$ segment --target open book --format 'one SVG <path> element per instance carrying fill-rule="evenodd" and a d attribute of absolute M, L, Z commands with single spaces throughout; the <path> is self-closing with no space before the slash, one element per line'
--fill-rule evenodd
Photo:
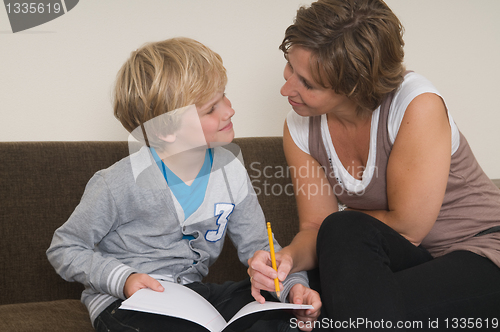
<path fill-rule="evenodd" d="M 312 309 L 312 305 L 305 305 L 274 302 L 268 302 L 261 304 L 255 301 L 248 304 L 235 314 L 229 322 L 226 322 L 220 314 L 209 302 L 196 292 L 184 286 L 172 282 L 160 281 L 165 290 L 162 292 L 157 292 L 150 289 L 142 289 L 133 294 L 130 298 L 122 302 L 121 309 L 140 311 L 171 316 L 192 321 L 206 328 L 212 332 L 218 332 L 222 331 L 233 322 L 242 317 L 254 313 L 268 310 L 285 309 Z"/>

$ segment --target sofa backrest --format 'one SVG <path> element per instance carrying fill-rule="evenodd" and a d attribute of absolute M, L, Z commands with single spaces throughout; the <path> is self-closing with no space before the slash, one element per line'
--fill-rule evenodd
<path fill-rule="evenodd" d="M 58 276 L 46 258 L 45 251 L 49 247 L 54 231 L 67 220 L 79 202 L 88 181 L 96 171 L 108 167 L 117 161 L 128 155 L 128 142 L 0 142 L 0 304 L 43 301 L 72 298 L 79 299 L 83 288 L 80 284 L 67 282 Z M 262 137 L 258 138 L 240 138 L 233 141 L 241 147 L 246 166 L 257 193 L 267 219 L 272 222 L 275 235 L 280 244 L 285 245 L 289 243 L 298 229 L 298 222 L 295 203 L 289 177 L 286 173 L 286 162 L 283 154 L 281 137 Z M 239 261 L 230 241 L 226 241 L 222 255 L 210 270 L 207 281 L 220 282 L 227 280 L 238 280 L 246 276 L 246 269 Z"/>

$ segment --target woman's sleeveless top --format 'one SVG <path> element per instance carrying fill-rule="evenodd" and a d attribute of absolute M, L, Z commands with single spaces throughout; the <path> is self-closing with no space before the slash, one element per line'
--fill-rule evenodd
<path fill-rule="evenodd" d="M 429 233 L 423 240 L 421 244 L 435 257 L 457 250 L 468 250 L 487 257 L 500 267 L 500 191 L 492 182 L 483 171 L 475 158 L 465 137 L 460 132 L 460 144 L 458 150 L 452 155 L 447 187 L 443 203 L 435 224 Z M 367 210 L 388 210 L 386 175 L 388 161 L 393 145 L 389 139 L 388 122 L 389 109 L 393 96 L 393 93 L 386 95 L 381 105 L 377 132 L 376 159 L 375 165 L 377 172 L 363 191 L 358 193 L 350 192 L 344 189 L 337 196 L 339 201 L 354 209 Z M 330 183 L 333 188 L 339 185 L 334 175 L 333 169 L 321 136 L 321 115 L 309 118 L 309 148 L 311 156 L 325 169 Z M 337 194 L 339 190 L 333 190 Z"/>

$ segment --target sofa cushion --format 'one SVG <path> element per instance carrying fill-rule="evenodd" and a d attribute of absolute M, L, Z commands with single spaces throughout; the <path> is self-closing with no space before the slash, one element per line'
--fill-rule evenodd
<path fill-rule="evenodd" d="M 87 309 L 79 300 L 57 300 L 59 301 L 37 302 L 17 304 L 0 305 L 0 331 L 33 332 L 90 332 L 94 331 L 91 324 Z"/>

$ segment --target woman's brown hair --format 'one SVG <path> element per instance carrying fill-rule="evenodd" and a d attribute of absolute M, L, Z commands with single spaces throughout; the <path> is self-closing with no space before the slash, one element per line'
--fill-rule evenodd
<path fill-rule="evenodd" d="M 289 49 L 293 46 L 303 47 L 311 52 L 311 68 L 315 81 L 323 87 L 333 89 L 336 93 L 345 95 L 357 103 L 360 111 L 374 111 L 381 103 L 384 95 L 396 89 L 402 81 L 405 69 L 403 63 L 404 53 L 403 28 L 398 18 L 382 0 L 320 0 L 313 3 L 308 7 L 302 7 L 298 10 L 296 18 L 293 24 L 287 28 L 284 39 L 280 47 L 286 57 Z"/>

